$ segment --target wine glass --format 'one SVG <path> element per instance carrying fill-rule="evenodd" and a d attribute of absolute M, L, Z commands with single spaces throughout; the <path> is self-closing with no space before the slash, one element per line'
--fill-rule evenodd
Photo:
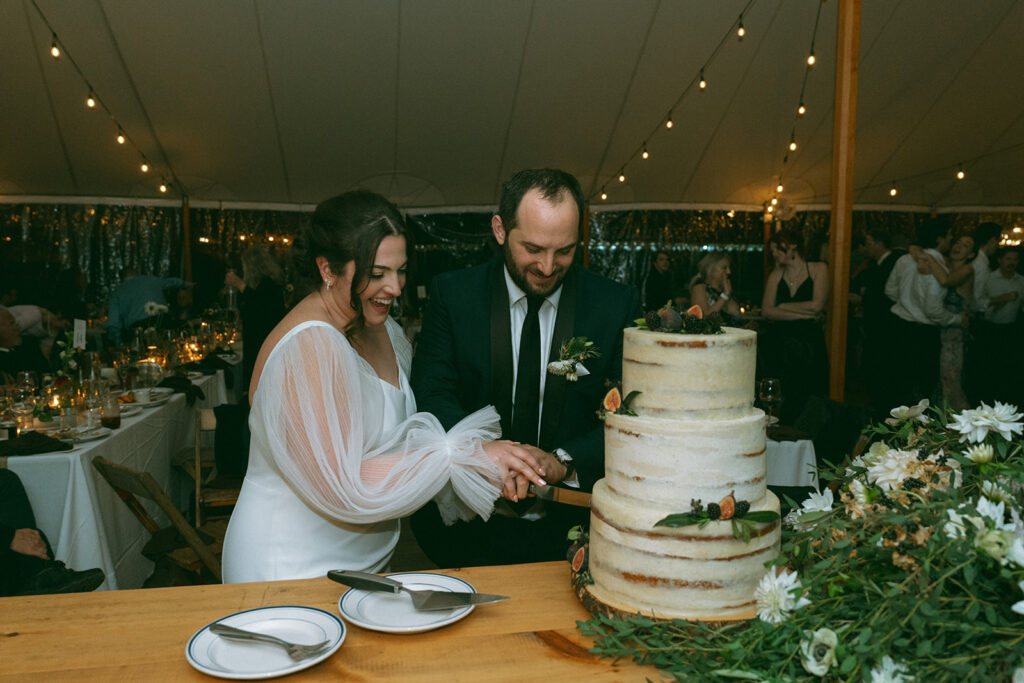
<path fill-rule="evenodd" d="M 779 379 L 775 378 L 762 378 L 759 383 L 758 390 L 758 394 L 759 398 L 768 411 L 768 419 L 767 424 L 770 425 L 777 423 L 778 419 L 775 415 L 776 406 L 782 401 L 781 384 Z"/>

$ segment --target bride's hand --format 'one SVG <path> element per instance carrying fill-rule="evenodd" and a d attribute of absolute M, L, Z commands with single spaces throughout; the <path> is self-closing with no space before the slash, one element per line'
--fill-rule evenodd
<path fill-rule="evenodd" d="M 547 482 L 543 479 L 544 473 L 543 468 L 538 464 L 529 451 L 515 442 L 504 440 L 488 442 L 482 445 L 485 452 L 501 469 L 504 478 L 503 487 L 503 496 L 513 501 L 517 501 L 524 497 L 530 482 L 543 486 Z"/>

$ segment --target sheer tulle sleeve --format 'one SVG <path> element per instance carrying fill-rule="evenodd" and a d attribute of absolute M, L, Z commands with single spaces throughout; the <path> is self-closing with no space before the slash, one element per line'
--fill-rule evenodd
<path fill-rule="evenodd" d="M 381 383 L 340 332 L 326 325 L 311 324 L 289 332 L 270 354 L 261 376 L 250 419 L 255 447 L 262 448 L 297 494 L 311 507 L 330 517 L 349 523 L 367 523 L 407 516 L 436 496 L 446 522 L 451 523 L 457 516 L 467 520 L 477 513 L 486 520 L 500 491 L 502 476 L 498 466 L 484 453 L 481 444 L 500 436 L 499 417 L 493 406 L 469 415 L 446 434 L 434 415 L 417 412 L 384 435 L 381 418 L 384 399 Z M 408 348 L 395 343 L 399 363 L 407 363 Z"/>

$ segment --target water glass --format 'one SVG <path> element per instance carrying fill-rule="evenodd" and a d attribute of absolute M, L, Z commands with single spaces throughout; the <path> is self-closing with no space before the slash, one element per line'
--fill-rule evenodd
<path fill-rule="evenodd" d="M 760 400 L 767 409 L 770 424 L 777 422 L 775 415 L 776 406 L 780 403 L 782 399 L 781 384 L 779 379 L 775 378 L 762 378 L 758 386 L 758 395 Z"/>

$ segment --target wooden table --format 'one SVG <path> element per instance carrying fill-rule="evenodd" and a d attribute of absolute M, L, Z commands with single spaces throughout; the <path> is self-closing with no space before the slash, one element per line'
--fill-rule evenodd
<path fill-rule="evenodd" d="M 575 628 L 576 621 L 589 618 L 570 588 L 567 562 L 442 570 L 471 582 L 479 591 L 506 594 L 512 599 L 491 605 L 478 607 L 462 621 L 434 631 L 407 636 L 371 632 L 346 623 L 349 632 L 341 648 L 327 660 L 294 676 L 300 680 L 453 682 L 459 681 L 663 681 L 668 679 L 655 669 L 596 657 L 588 651 L 593 644 Z M 136 680 L 213 680 L 189 666 L 184 650 L 191 635 L 208 623 L 235 612 L 269 605 L 307 605 L 338 614 L 338 600 L 345 588 L 324 578 L 292 581 L 135 590 L 53 596 L 0 598 L 0 680 L 64 680 L 87 681 Z"/>

